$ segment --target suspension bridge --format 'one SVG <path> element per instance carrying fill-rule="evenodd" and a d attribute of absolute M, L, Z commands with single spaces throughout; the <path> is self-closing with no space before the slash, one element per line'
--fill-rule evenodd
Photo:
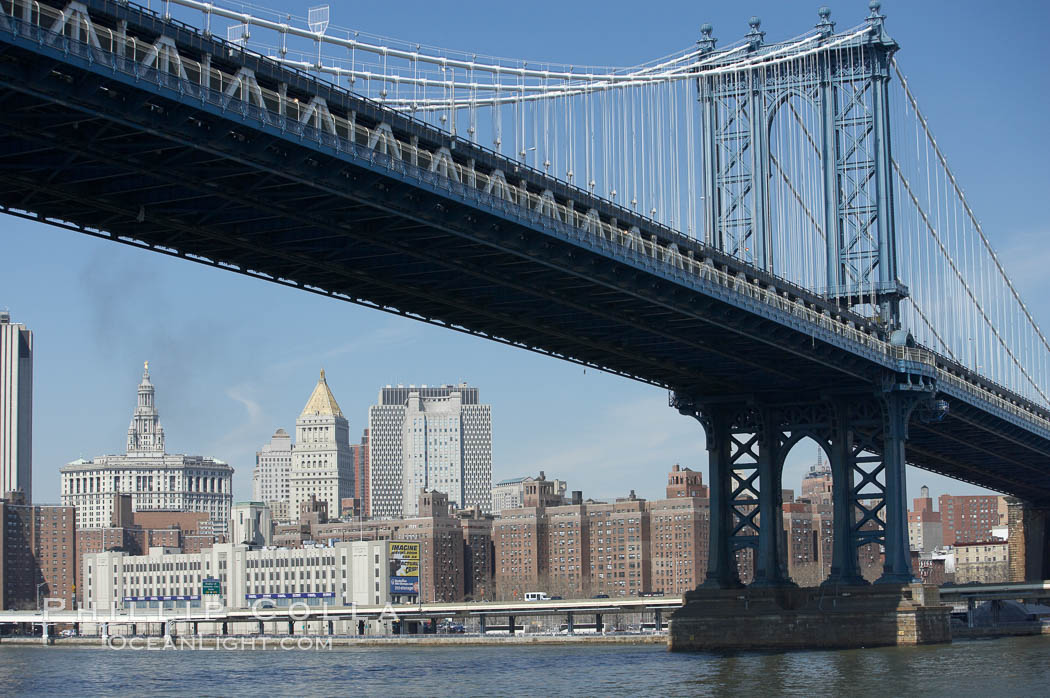
<path fill-rule="evenodd" d="M 633 67 L 556 65 L 439 49 L 333 27 L 323 6 L 301 19 L 244 5 L 172 0 L 155 10 L 117 0 L 0 0 L 0 208 L 13 215 L 206 264 L 590 366 L 668 389 L 673 407 L 699 421 L 707 435 L 711 488 L 709 586 L 736 587 L 735 550 L 755 550 L 755 585 L 787 585 L 781 538 L 780 474 L 787 451 L 802 438 L 813 438 L 827 453 L 834 475 L 835 545 L 831 584 L 861 584 L 856 548 L 876 542 L 885 550 L 884 582 L 910 582 L 904 463 L 1017 496 L 1026 502 L 1031 527 L 1045 532 L 1050 496 L 1050 408 L 1047 382 L 1050 345 L 1012 284 L 937 143 L 900 66 L 878 1 L 858 24 L 841 31 L 822 8 L 813 29 L 789 40 L 768 42 L 757 17 L 741 40 L 722 45 L 705 24 L 696 45 Z"/>

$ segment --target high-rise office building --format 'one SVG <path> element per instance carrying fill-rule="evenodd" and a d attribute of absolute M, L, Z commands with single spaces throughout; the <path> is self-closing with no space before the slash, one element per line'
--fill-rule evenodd
<path fill-rule="evenodd" d="M 460 384 L 435 387 L 386 387 L 380 391 L 377 404 L 370 409 L 369 422 L 370 512 L 373 517 L 396 518 L 416 516 L 420 492 L 434 490 L 446 493 L 453 508 L 479 507 L 484 514 L 491 511 L 492 432 L 491 421 L 491 406 L 480 404 L 477 388 Z"/>
<path fill-rule="evenodd" d="M 292 437 L 283 429 L 279 428 L 256 455 L 256 466 L 253 475 L 253 500 L 267 503 L 270 507 L 275 519 L 281 520 L 281 516 L 287 516 L 291 494 L 290 481 L 292 466 Z"/>
<path fill-rule="evenodd" d="M 388 387 L 380 392 L 378 404 L 372 406 L 369 411 L 369 501 L 368 508 L 373 518 L 387 519 L 402 518 L 402 480 L 404 413 L 404 404 L 393 404 L 393 396 L 389 394 L 392 389 Z"/>
<path fill-rule="evenodd" d="M 61 468 L 62 505 L 76 507 L 76 528 L 103 528 L 112 526 L 116 494 L 130 494 L 134 511 L 182 511 L 207 513 L 213 525 L 213 532 L 226 535 L 232 504 L 232 466 L 212 458 L 166 453 L 164 431 L 160 422 L 147 361 L 137 393 L 137 404 L 127 433 L 126 454 L 101 456 L 91 460 L 79 459 Z"/>
<path fill-rule="evenodd" d="M 300 510 L 300 504 L 313 496 L 317 501 L 326 503 L 328 511 L 335 515 L 340 512 L 342 499 L 354 497 L 354 473 L 349 441 L 349 425 L 327 383 L 323 368 L 318 383 L 296 422 L 296 442 L 292 450 L 292 468 L 289 482 L 291 491 L 290 512 L 293 516 Z"/>
<path fill-rule="evenodd" d="M 32 404 L 33 364 L 33 333 L 22 324 L 12 323 L 8 311 L 0 311 L 0 492 L 22 491 L 26 502 L 32 502 Z"/>

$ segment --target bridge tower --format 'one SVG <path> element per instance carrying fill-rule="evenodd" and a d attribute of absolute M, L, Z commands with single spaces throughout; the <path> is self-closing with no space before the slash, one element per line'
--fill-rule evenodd
<path fill-rule="evenodd" d="M 702 26 L 699 46 L 704 60 L 697 75 L 702 122 L 704 233 L 707 243 L 776 275 L 779 256 L 787 252 L 775 248 L 777 218 L 771 214 L 770 186 L 775 177 L 789 178 L 770 151 L 770 128 L 779 111 L 807 102 L 816 118 L 796 118 L 801 140 L 820 156 L 819 210 L 807 210 L 808 220 L 825 235 L 826 294 L 844 307 L 872 316 L 905 357 L 912 339 L 900 326 L 899 301 L 908 293 L 898 279 L 894 233 L 888 89 L 890 61 L 898 46 L 885 32 L 879 1 L 873 0 L 863 27 L 836 35 L 828 8 L 821 8 L 813 44 L 796 59 L 772 60 L 784 45 L 766 45 L 759 18 L 752 18 L 744 47 L 718 53 L 710 24 Z M 825 586 L 866 586 L 858 561 L 858 548 L 874 542 L 885 552 L 881 583 L 902 585 L 912 582 L 905 487 L 905 445 L 911 418 L 936 418 L 932 400 L 935 389 L 933 376 L 903 360 L 896 369 L 876 378 L 877 389 L 861 394 L 844 394 L 831 385 L 814 386 L 808 395 L 701 395 L 673 393 L 671 405 L 700 422 L 706 434 L 711 486 L 709 563 L 704 588 L 723 589 L 741 587 L 734 552 L 747 548 L 755 552 L 755 587 L 791 587 L 783 548 L 781 479 L 785 457 L 797 441 L 810 437 L 825 451 L 833 472 L 834 547 L 831 573 Z M 738 68 L 741 49 L 756 57 L 755 67 Z"/>
<path fill-rule="evenodd" d="M 878 0 L 872 0 L 864 31 L 835 35 L 829 8 L 821 7 L 813 46 L 787 53 L 783 44 L 766 44 L 759 17 L 752 17 L 743 50 L 753 58 L 754 67 L 740 67 L 740 49 L 716 52 L 711 24 L 701 26 L 701 63 L 696 81 L 701 108 L 704 238 L 708 244 L 776 275 L 787 250 L 777 249 L 775 229 L 789 224 L 773 215 L 771 190 L 781 179 L 807 215 L 805 226 L 815 228 L 824 241 L 824 293 L 842 305 L 876 317 L 889 333 L 899 328 L 899 302 L 908 293 L 897 274 L 888 94 L 891 60 L 899 45 L 886 34 Z M 771 125 L 785 112 L 804 139 L 799 141 L 819 159 L 822 191 L 817 201 L 803 200 L 785 167 L 771 155 Z M 796 104 L 812 110 L 813 120 L 803 119 Z"/>

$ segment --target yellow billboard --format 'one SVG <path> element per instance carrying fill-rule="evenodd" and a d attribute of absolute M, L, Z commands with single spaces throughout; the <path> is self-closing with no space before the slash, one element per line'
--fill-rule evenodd
<path fill-rule="evenodd" d="M 420 543 L 416 542 L 394 541 L 388 541 L 388 549 L 390 593 L 396 595 L 418 595 L 420 588 Z"/>

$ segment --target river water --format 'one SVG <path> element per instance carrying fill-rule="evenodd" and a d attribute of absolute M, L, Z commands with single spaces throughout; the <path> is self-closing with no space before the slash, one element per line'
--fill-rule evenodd
<path fill-rule="evenodd" d="M 357 693 L 367 695 L 601 695 L 870 696 L 922 695 L 927 696 L 1044 696 L 1050 694 L 1050 637 L 1026 637 L 981 641 L 963 641 L 941 646 L 776 653 L 760 652 L 673 654 L 658 646 L 450 647 L 332 648 L 328 650 L 280 651 L 134 651 L 125 649 L 0 646 L 0 695 L 327 695 Z"/>

